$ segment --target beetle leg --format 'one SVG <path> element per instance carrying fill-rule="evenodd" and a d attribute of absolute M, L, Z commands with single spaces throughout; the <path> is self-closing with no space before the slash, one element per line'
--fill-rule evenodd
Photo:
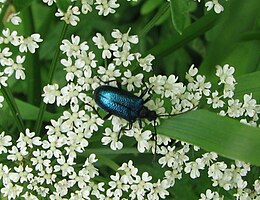
<path fill-rule="evenodd" d="M 106 120 L 113 114 L 109 113 L 107 114 L 103 117 L 103 120 Z"/>
<path fill-rule="evenodd" d="M 157 141 L 157 133 L 156 126 L 156 122 L 154 119 L 154 125 L 153 123 L 154 128 L 154 132 L 153 135 L 152 133 L 155 144 L 154 149 L 155 149 L 155 153 L 156 155 Z"/>
<path fill-rule="evenodd" d="M 96 114 L 102 119 L 101 115 L 99 114 L 95 107 L 88 103 L 86 103 L 87 105 L 91 107 Z"/>
<path fill-rule="evenodd" d="M 132 129 L 133 123 L 131 122 L 130 121 L 129 126 L 128 128 L 122 127 L 121 128 L 119 132 L 118 137 L 119 139 L 122 135 L 121 134 L 124 129 L 124 131 L 131 130 Z"/>
<path fill-rule="evenodd" d="M 141 119 L 138 119 L 138 123 L 141 130 L 142 127 L 142 123 Z"/>
<path fill-rule="evenodd" d="M 152 96 L 152 94 L 144 100 L 144 104 L 150 100 L 151 100 Z"/>
<path fill-rule="evenodd" d="M 111 82 L 114 82 L 115 81 L 117 85 L 118 88 L 121 89 L 122 89 L 122 86 L 120 81 L 116 80 L 117 79 L 105 81 L 101 80 L 101 78 L 97 76 L 98 79 L 105 84 L 107 84 Z"/>

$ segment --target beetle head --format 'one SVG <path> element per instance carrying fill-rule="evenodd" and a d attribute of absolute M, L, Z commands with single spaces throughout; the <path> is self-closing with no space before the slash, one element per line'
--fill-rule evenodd
<path fill-rule="evenodd" d="M 155 111 L 152 111 L 147 108 L 148 107 L 143 106 L 139 113 L 139 118 L 145 118 L 149 120 L 149 121 L 153 121 L 157 119 L 158 116 Z"/>

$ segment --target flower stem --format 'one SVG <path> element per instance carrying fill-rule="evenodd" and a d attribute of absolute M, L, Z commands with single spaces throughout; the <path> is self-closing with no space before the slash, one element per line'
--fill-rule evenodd
<path fill-rule="evenodd" d="M 68 24 L 64 23 L 64 24 L 59 40 L 57 44 L 58 44 L 56 48 L 55 54 L 51 64 L 50 71 L 48 76 L 48 80 L 47 84 L 51 84 L 53 79 L 54 73 L 56 69 L 60 54 L 60 45 L 66 33 L 68 26 Z M 36 134 L 40 135 L 40 132 L 43 120 L 43 116 L 46 109 L 46 105 L 42 100 L 40 107 L 39 113 L 36 121 L 35 130 Z"/>
<path fill-rule="evenodd" d="M 39 61 L 39 51 L 36 51 L 34 54 L 26 56 L 27 63 L 27 77 L 28 75 L 27 84 L 27 97 L 28 101 L 30 104 L 39 106 L 41 101 L 41 90 L 38 89 L 41 87 L 40 68 L 38 65 Z M 35 24 L 33 16 L 32 7 L 32 6 L 27 7 L 27 12 L 23 12 L 23 18 L 26 20 L 23 20 L 23 24 L 26 35 L 30 35 L 35 32 Z"/>
<path fill-rule="evenodd" d="M 166 2 L 154 16 L 144 27 L 140 32 L 138 35 L 140 36 L 138 37 L 143 37 L 153 28 L 156 23 L 160 18 L 161 16 L 165 14 L 165 12 L 167 12 L 169 8 L 170 7 L 169 2 Z"/>
<path fill-rule="evenodd" d="M 3 87 L 2 85 L 1 90 L 1 91 L 5 99 L 5 100 L 9 106 L 10 109 L 15 121 L 19 131 L 22 132 L 24 132 L 25 129 L 22 118 L 15 101 L 13 96 L 8 86 L 7 87 Z"/>

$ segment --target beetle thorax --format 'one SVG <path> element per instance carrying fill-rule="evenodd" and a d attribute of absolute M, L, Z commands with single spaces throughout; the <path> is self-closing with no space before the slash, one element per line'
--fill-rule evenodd
<path fill-rule="evenodd" d="M 149 120 L 150 121 L 154 121 L 158 116 L 155 111 L 152 111 L 147 108 L 148 107 L 143 106 L 141 110 L 139 112 L 139 118 L 145 118 Z"/>

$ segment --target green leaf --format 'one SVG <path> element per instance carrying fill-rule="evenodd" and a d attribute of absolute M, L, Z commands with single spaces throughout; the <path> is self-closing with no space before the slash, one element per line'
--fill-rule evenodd
<path fill-rule="evenodd" d="M 162 57 L 171 53 L 177 49 L 185 45 L 197 37 L 203 34 L 210 29 L 216 25 L 216 20 L 217 22 L 218 17 L 215 13 L 211 13 L 202 17 L 198 20 L 192 24 L 186 29 L 184 31 L 182 35 L 177 34 L 172 36 L 172 39 L 166 38 L 168 39 L 160 40 L 162 41 L 148 52 L 152 54 L 156 57 Z"/>
<path fill-rule="evenodd" d="M 256 72 L 243 75 L 237 78 L 237 83 L 236 88 L 234 94 L 235 94 L 235 98 L 243 99 L 244 94 L 248 94 L 253 93 L 253 98 L 257 99 L 257 102 L 259 102 L 260 98 L 260 78 L 259 80 L 260 75 L 260 71 Z"/>
<path fill-rule="evenodd" d="M 229 1 L 225 10 L 219 17 L 220 21 L 216 29 L 213 29 L 214 35 L 209 44 L 206 55 L 200 67 L 200 72 L 206 76 L 208 80 L 212 79 L 214 75 L 215 68 L 214 66 L 218 64 L 222 65 L 227 63 L 227 59 L 233 51 L 239 48 L 244 48 L 238 43 L 242 40 L 241 37 L 244 34 L 254 30 L 256 26 L 256 20 L 259 19 L 259 14 L 260 0 L 252 0 L 249 5 L 247 1 L 240 1 L 232 0 Z M 249 66 L 244 66 L 242 62 L 241 66 L 236 60 L 236 63 L 234 62 L 236 68 L 243 73 L 244 72 L 252 72 L 257 67 L 253 65 Z M 237 59 L 241 60 L 247 59 L 250 61 L 255 59 L 255 53 L 257 52 L 253 52 L 252 59 L 250 54 L 248 55 L 242 55 L 244 56 Z M 245 69 L 240 69 L 243 67 Z"/>
<path fill-rule="evenodd" d="M 59 9 L 63 12 L 66 12 L 67 10 L 70 5 L 70 0 L 56 0 L 56 4 Z"/>
<path fill-rule="evenodd" d="M 173 25 L 176 30 L 179 34 L 183 34 L 182 33 L 185 27 L 186 22 L 188 21 L 189 13 L 188 14 L 189 8 L 189 1 L 185 0 L 170 0 L 171 14 Z"/>
<path fill-rule="evenodd" d="M 39 108 L 35 106 L 25 102 L 18 99 L 15 100 L 17 105 L 18 106 L 21 113 L 22 118 L 25 120 L 36 120 L 38 112 L 39 112 Z M 54 114 L 49 112 L 45 112 L 43 119 L 46 121 L 49 121 L 51 119 L 57 119 L 59 116 L 59 114 Z"/>
<path fill-rule="evenodd" d="M 217 153 L 222 156 L 232 159 L 236 159 L 241 160 L 260 166 L 260 129 L 258 128 L 248 126 L 243 124 L 236 120 L 227 117 L 223 117 L 209 111 L 205 110 L 196 110 L 165 120 L 163 120 L 161 126 L 159 126 L 157 132 L 160 134 L 168 136 L 172 138 L 190 143 L 199 146 L 204 149 L 208 151 L 213 151 Z"/>
<path fill-rule="evenodd" d="M 21 11 L 26 8 L 29 7 L 34 0 L 13 0 L 13 4 L 15 7 L 17 12 L 20 11 Z"/>

